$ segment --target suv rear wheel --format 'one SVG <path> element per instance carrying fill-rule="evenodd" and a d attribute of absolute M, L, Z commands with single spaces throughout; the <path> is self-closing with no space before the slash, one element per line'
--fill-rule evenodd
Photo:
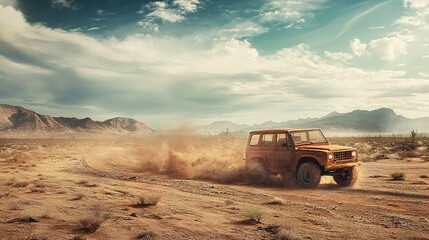
<path fill-rule="evenodd" d="M 258 159 L 252 159 L 247 165 L 247 172 L 249 177 L 252 182 L 252 183 L 259 184 L 263 183 L 267 181 L 269 175 L 268 172 L 262 162 Z"/>
<path fill-rule="evenodd" d="M 319 185 L 321 177 L 321 172 L 320 167 L 315 164 L 311 162 L 307 162 L 302 164 L 299 168 L 297 176 L 297 182 L 298 182 L 300 186 L 307 188 L 315 188 Z"/>
<path fill-rule="evenodd" d="M 344 170 L 343 174 L 337 174 L 333 176 L 334 181 L 339 185 L 344 186 L 349 186 L 353 185 L 356 181 L 358 177 L 358 172 L 357 167 L 353 167 L 353 168 L 345 170 Z"/>

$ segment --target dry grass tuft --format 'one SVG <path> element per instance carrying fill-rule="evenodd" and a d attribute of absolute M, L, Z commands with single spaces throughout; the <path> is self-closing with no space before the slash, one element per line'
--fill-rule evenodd
<path fill-rule="evenodd" d="M 159 195 L 151 194 L 142 194 L 137 197 L 138 199 L 138 204 L 137 202 L 136 206 L 144 207 L 153 206 L 157 205 L 161 197 Z"/>
<path fill-rule="evenodd" d="M 28 181 L 19 181 L 17 182 L 11 183 L 10 185 L 14 187 L 26 187 L 31 183 Z"/>
<path fill-rule="evenodd" d="M 268 205 L 284 205 L 285 203 L 285 201 L 284 200 L 280 198 L 274 197 L 273 199 L 265 203 Z"/>
<path fill-rule="evenodd" d="M 80 236 L 76 236 L 71 239 L 73 240 L 86 240 L 86 237 L 79 235 Z"/>
<path fill-rule="evenodd" d="M 284 228 L 277 233 L 277 240 L 296 240 L 303 239 L 297 233 L 290 229 Z"/>
<path fill-rule="evenodd" d="M 104 222 L 109 218 L 110 218 L 110 212 L 101 208 L 97 207 L 95 207 L 89 211 L 89 215 L 80 219 L 79 221 L 80 227 L 78 230 L 87 233 L 92 233 L 96 231 L 101 225 Z"/>
<path fill-rule="evenodd" d="M 43 193 L 46 191 L 44 189 L 35 187 L 33 188 L 31 188 L 30 191 L 32 193 Z"/>
<path fill-rule="evenodd" d="M 155 239 L 156 235 L 153 231 L 147 230 L 142 232 L 134 238 L 137 240 L 150 240 Z"/>
<path fill-rule="evenodd" d="M 395 172 L 397 173 L 393 173 L 391 174 L 392 180 L 405 180 L 406 175 L 404 174 L 406 173 L 400 172 Z"/>
<path fill-rule="evenodd" d="M 260 223 L 262 218 L 263 218 L 264 213 L 263 212 L 261 209 L 254 207 L 248 207 L 243 210 L 244 217 L 246 218 L 245 221 L 249 223 L 254 223 L 252 224 Z"/>
<path fill-rule="evenodd" d="M 26 237 L 20 238 L 18 239 L 22 240 L 48 240 L 48 238 L 47 237 L 37 236 L 33 234 L 30 235 Z"/>

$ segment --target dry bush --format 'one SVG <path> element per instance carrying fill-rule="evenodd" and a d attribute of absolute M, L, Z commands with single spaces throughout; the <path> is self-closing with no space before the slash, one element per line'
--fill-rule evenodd
<path fill-rule="evenodd" d="M 14 182 L 10 183 L 7 184 L 10 185 L 14 187 L 27 187 L 30 183 L 30 181 L 20 181 L 16 182 L 12 183 Z"/>
<path fill-rule="evenodd" d="M 145 231 L 144 231 L 139 234 L 134 238 L 137 240 L 150 240 L 155 239 L 156 235 L 153 231 L 147 230 Z"/>
<path fill-rule="evenodd" d="M 86 240 L 86 237 L 79 235 L 80 236 L 76 236 L 71 239 L 73 240 Z"/>
<path fill-rule="evenodd" d="M 384 153 L 377 153 L 377 155 L 376 153 L 372 159 L 376 161 L 379 160 L 386 159 L 389 157 Z"/>
<path fill-rule="evenodd" d="M 37 236 L 33 234 L 30 235 L 26 237 L 18 238 L 21 240 L 48 240 L 48 238 L 47 237 Z"/>
<path fill-rule="evenodd" d="M 34 187 L 30 189 L 30 192 L 33 193 L 43 193 L 46 191 L 42 188 Z"/>
<path fill-rule="evenodd" d="M 406 175 L 404 174 L 406 173 L 400 172 L 395 172 L 397 173 L 393 173 L 391 174 L 392 180 L 405 180 Z"/>
<path fill-rule="evenodd" d="M 89 212 L 88 216 L 84 217 L 79 220 L 80 228 L 77 230 L 82 231 L 88 233 L 92 233 L 96 231 L 101 225 L 104 222 L 110 217 L 110 212 L 101 208 L 97 207 L 93 208 Z"/>
<path fill-rule="evenodd" d="M 284 205 L 285 203 L 285 201 L 284 200 L 280 198 L 274 197 L 274 198 L 266 203 L 268 205 Z"/>
<path fill-rule="evenodd" d="M 277 234 L 277 240 L 296 240 L 303 239 L 297 233 L 292 230 L 287 228 L 282 228 Z"/>
<path fill-rule="evenodd" d="M 148 206 L 153 206 L 157 205 L 161 197 L 159 195 L 151 194 L 142 194 L 138 196 L 138 201 L 137 206 L 147 207 Z"/>
<path fill-rule="evenodd" d="M 254 207 L 248 207 L 243 210 L 244 217 L 246 218 L 245 221 L 249 223 L 255 223 L 253 224 L 259 223 L 261 222 L 261 218 L 262 220 L 264 214 L 262 210 L 258 208 Z"/>
<path fill-rule="evenodd" d="M 414 151 L 410 150 L 412 151 L 399 151 L 398 154 L 401 160 L 409 158 L 412 158 L 417 157 L 417 156 Z"/>

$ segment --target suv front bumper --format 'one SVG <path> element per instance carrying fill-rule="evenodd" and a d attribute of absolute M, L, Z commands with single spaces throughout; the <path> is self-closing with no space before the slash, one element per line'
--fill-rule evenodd
<path fill-rule="evenodd" d="M 324 170 L 327 171 L 339 169 L 351 168 L 356 166 L 360 166 L 361 164 L 361 162 L 353 162 L 349 163 L 341 163 L 333 165 L 324 166 Z"/>

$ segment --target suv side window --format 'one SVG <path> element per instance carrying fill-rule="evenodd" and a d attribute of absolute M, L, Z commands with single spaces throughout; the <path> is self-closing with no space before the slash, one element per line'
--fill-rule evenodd
<path fill-rule="evenodd" d="M 285 147 L 287 146 L 288 138 L 286 134 L 287 133 L 278 133 L 277 136 L 277 141 L 276 146 L 279 147 Z"/>
<path fill-rule="evenodd" d="M 263 136 L 262 143 L 262 147 L 273 147 L 274 145 L 274 134 L 264 134 Z"/>
<path fill-rule="evenodd" d="M 253 136 L 252 134 L 249 144 L 251 146 L 257 146 L 259 142 L 260 134 L 254 134 Z"/>

